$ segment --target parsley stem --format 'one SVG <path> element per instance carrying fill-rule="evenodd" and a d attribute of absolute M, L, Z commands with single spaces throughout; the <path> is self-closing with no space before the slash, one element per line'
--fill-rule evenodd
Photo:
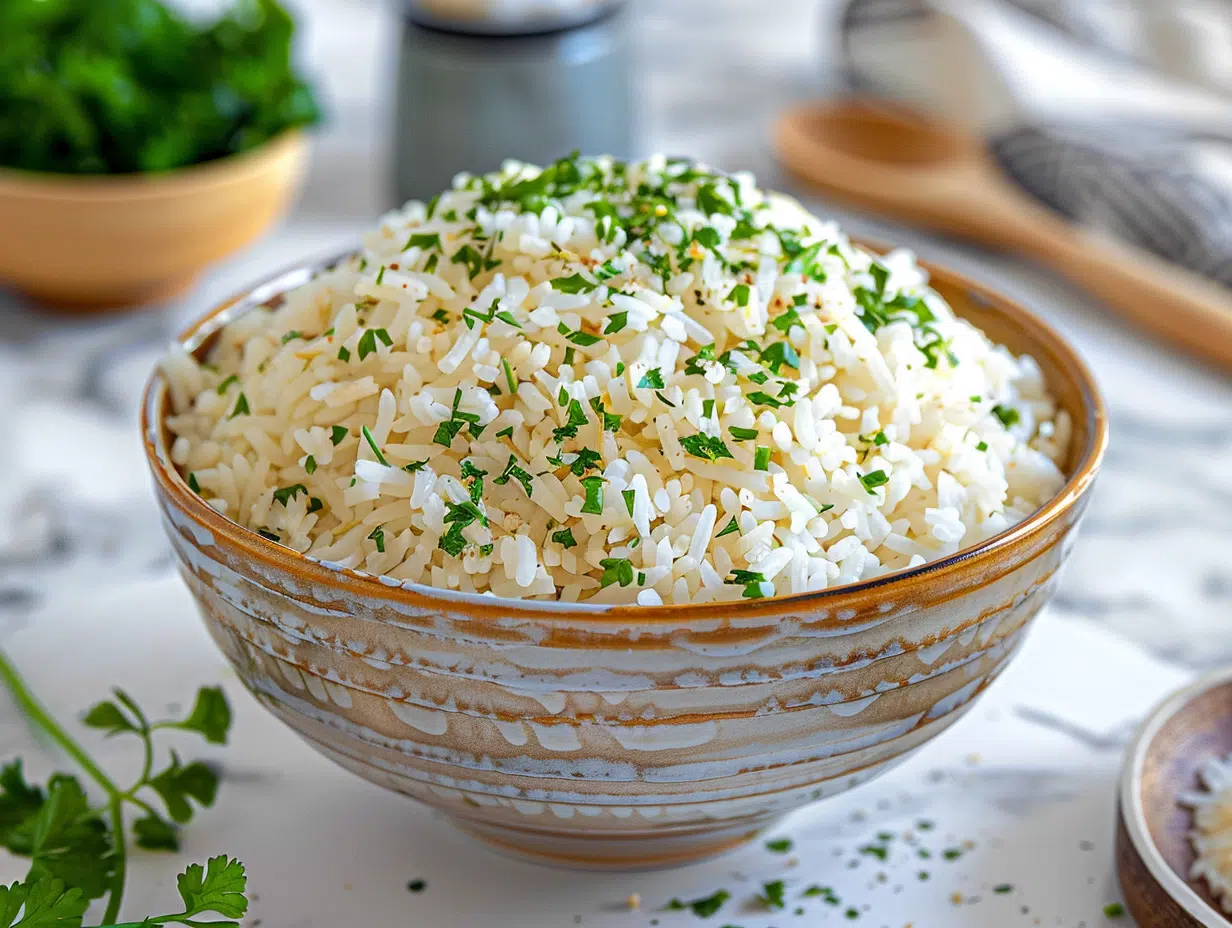
<path fill-rule="evenodd" d="M 125 832 L 122 809 L 124 794 L 83 749 L 51 715 L 35 696 L 4 652 L 0 649 L 0 678 L 10 691 L 19 707 L 34 726 L 40 729 L 75 761 L 80 768 L 107 794 L 114 835 L 113 850 L 114 874 L 102 925 L 115 925 L 123 895 L 126 863 Z"/>
<path fill-rule="evenodd" d="M 38 701 L 3 651 L 0 649 L 0 679 L 6 684 L 19 706 L 34 725 L 41 729 L 56 743 L 111 797 L 118 797 L 122 792 L 115 784 L 94 762 L 81 746 L 70 736 Z"/>
<path fill-rule="evenodd" d="M 124 889 L 126 874 L 126 860 L 125 825 L 123 811 L 123 797 L 118 794 L 112 794 L 108 806 L 114 838 L 114 869 L 111 888 L 108 894 L 108 901 L 101 925 L 114 925 L 118 917 Z"/>

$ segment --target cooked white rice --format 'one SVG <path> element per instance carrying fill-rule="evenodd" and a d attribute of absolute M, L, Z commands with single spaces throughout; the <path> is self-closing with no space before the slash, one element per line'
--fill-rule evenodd
<path fill-rule="evenodd" d="M 1185 793 L 1181 798 L 1182 803 L 1192 807 L 1194 815 L 1194 826 L 1189 835 L 1196 857 L 1190 871 L 1190 879 L 1204 879 L 1226 913 L 1232 913 L 1232 756 L 1224 758 L 1210 758 L 1200 768 L 1199 777 L 1203 789 Z"/>
<path fill-rule="evenodd" d="M 487 177 L 458 176 L 451 191 L 385 216 L 359 255 L 290 294 L 280 308 L 252 312 L 226 326 L 205 364 L 177 349 L 163 362 L 172 398 L 173 460 L 209 505 L 241 524 L 313 558 L 396 580 L 507 597 L 646 604 L 719 601 L 814 591 L 925 563 L 995 535 L 1023 519 L 1058 491 L 1071 428 L 1030 357 L 1016 357 L 952 314 L 905 251 L 875 259 L 793 201 L 760 191 L 747 173 L 728 176 L 661 155 L 639 163 L 568 157 L 546 170 L 514 162 Z"/>

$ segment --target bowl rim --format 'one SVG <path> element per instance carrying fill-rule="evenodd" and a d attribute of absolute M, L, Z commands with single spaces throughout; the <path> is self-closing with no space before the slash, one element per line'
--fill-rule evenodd
<path fill-rule="evenodd" d="M 1127 836 L 1152 878 L 1189 915 L 1208 928 L 1217 928 L 1228 925 L 1229 919 L 1209 905 L 1165 859 L 1151 836 L 1142 801 L 1142 778 L 1147 756 L 1154 739 L 1173 717 L 1189 703 L 1209 691 L 1232 681 L 1232 668 L 1221 668 L 1205 674 L 1165 698 L 1151 710 L 1132 738 L 1121 770 L 1118 796 L 1121 816 Z"/>
<path fill-rule="evenodd" d="M 467 606 L 471 611 L 496 617 L 515 612 L 521 617 L 551 621 L 621 619 L 659 625 L 715 617 L 716 604 L 595 604 L 509 598 L 437 589 L 427 585 L 383 577 L 308 556 L 266 538 L 217 512 L 189 488 L 177 469 L 169 460 L 163 425 L 167 384 L 157 366 L 147 383 L 142 400 L 141 427 L 146 455 L 158 491 L 211 535 L 220 535 L 267 568 L 286 570 L 356 594 L 429 609 L 447 603 Z M 1031 515 L 997 535 L 945 557 L 875 578 L 809 592 L 720 603 L 722 616 L 730 622 L 798 611 L 827 614 L 830 606 L 840 610 L 862 596 L 890 586 L 902 588 L 940 574 L 954 575 L 973 560 L 990 563 L 1025 539 L 1049 528 L 1091 490 L 1108 443 L 1107 409 L 1088 365 L 1054 328 L 1013 299 L 960 273 L 921 259 L 931 282 L 938 278 L 963 289 L 979 304 L 1010 315 L 1019 328 L 1025 328 L 1079 387 L 1088 438 L 1070 477 L 1059 491 Z M 187 325 L 174 341 L 191 353 L 228 322 L 310 280 L 363 249 L 357 248 L 288 267 L 233 295 Z M 852 237 L 853 244 L 883 255 L 888 247 L 869 238 Z M 1002 574 L 984 578 L 987 584 Z"/>
<path fill-rule="evenodd" d="M 238 183 L 266 169 L 269 162 L 297 155 L 307 143 L 304 130 L 295 127 L 281 131 L 252 149 L 160 172 L 137 172 L 121 174 L 74 174 L 36 171 L 0 165 L 0 198 L 36 199 L 50 202 L 101 203 L 170 197 L 189 192 L 204 192 L 222 186 Z"/>

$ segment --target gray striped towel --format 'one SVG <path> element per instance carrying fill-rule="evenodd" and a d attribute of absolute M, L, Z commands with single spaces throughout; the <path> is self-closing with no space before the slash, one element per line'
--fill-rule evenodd
<path fill-rule="evenodd" d="M 848 84 L 855 90 L 887 97 L 940 115 L 988 138 L 989 148 L 1004 171 L 1029 193 L 1075 222 L 1100 229 L 1232 288 L 1232 0 L 909 0 L 848 0 L 841 18 L 842 63 Z"/>

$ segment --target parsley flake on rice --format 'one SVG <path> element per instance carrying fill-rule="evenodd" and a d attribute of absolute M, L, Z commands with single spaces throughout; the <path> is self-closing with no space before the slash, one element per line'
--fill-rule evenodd
<path fill-rule="evenodd" d="M 905 251 L 876 258 L 791 200 L 759 190 L 749 174 L 722 175 L 690 161 L 654 157 L 637 163 L 570 156 L 544 169 L 512 162 L 484 177 L 463 175 L 429 206 L 415 201 L 384 217 L 358 254 L 291 293 L 277 309 L 257 309 L 226 325 L 204 364 L 178 349 L 162 364 L 172 392 L 173 459 L 208 504 L 246 527 L 317 559 L 406 582 L 507 597 L 641 604 L 728 601 L 819 590 L 923 563 L 977 543 L 1019 522 L 1059 490 L 1071 428 L 1030 356 L 1016 357 L 952 313 Z"/>

